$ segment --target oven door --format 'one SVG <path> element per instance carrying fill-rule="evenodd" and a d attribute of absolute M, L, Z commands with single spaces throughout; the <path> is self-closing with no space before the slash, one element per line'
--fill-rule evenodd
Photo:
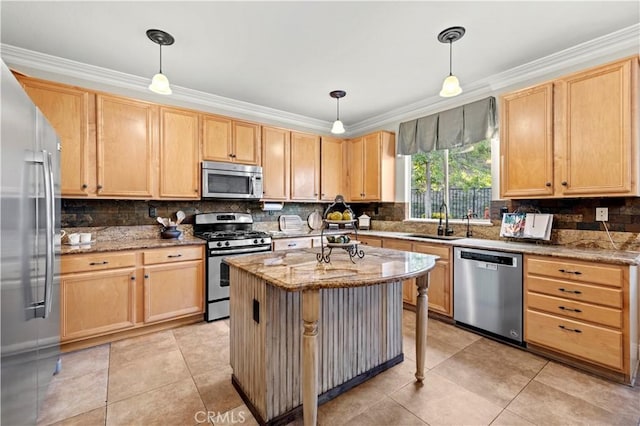
<path fill-rule="evenodd" d="M 203 167 L 202 174 L 202 198 L 216 198 L 229 199 L 233 198 L 244 199 L 260 199 L 262 196 L 262 179 L 261 175 L 251 172 L 241 171 L 205 169 Z"/>

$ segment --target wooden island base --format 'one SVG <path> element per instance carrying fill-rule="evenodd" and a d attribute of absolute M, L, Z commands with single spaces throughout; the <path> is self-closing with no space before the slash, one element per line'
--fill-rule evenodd
<path fill-rule="evenodd" d="M 303 336 L 303 292 L 289 292 L 271 285 L 253 274 L 231 267 L 231 282 L 242 282 L 240 286 L 231 286 L 231 352 L 231 365 L 233 369 L 233 384 L 259 423 L 271 425 L 286 424 L 302 414 L 302 376 L 301 352 Z M 347 288 L 332 288 L 316 290 L 320 300 L 317 347 L 317 361 L 318 369 L 317 392 L 319 405 L 330 400 L 387 369 L 403 361 L 402 342 L 402 282 L 396 281 L 372 286 Z"/>

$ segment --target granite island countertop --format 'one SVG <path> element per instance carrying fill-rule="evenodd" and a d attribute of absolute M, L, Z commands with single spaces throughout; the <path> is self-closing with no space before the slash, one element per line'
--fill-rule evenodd
<path fill-rule="evenodd" d="M 566 246 L 546 244 L 539 244 L 535 242 L 527 242 L 481 239 L 467 238 L 453 239 L 427 239 L 410 236 L 416 233 L 367 230 L 359 230 L 358 235 L 375 236 L 386 238 L 393 238 L 421 242 L 436 243 L 450 246 L 502 251 L 515 253 L 532 254 L 554 257 L 570 258 L 578 260 L 628 265 L 640 265 L 640 253 L 636 252 L 620 250 L 612 250 L 593 248 L 578 248 Z"/>
<path fill-rule="evenodd" d="M 412 278 L 423 275 L 434 267 L 439 256 L 370 247 L 364 248 L 364 258 L 355 258 L 353 263 L 344 250 L 333 250 L 330 263 L 318 262 L 316 257 L 318 248 L 270 252 L 225 258 L 226 263 L 257 276 L 273 285 L 288 291 L 296 291 L 329 288 L 359 287 Z"/>

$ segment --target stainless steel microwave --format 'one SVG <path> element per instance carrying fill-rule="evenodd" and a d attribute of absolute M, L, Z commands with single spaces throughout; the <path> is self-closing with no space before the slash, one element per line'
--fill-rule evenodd
<path fill-rule="evenodd" d="M 263 194 L 263 182 L 262 167 L 249 165 L 219 162 L 202 162 L 202 198 L 227 199 L 260 199 Z"/>

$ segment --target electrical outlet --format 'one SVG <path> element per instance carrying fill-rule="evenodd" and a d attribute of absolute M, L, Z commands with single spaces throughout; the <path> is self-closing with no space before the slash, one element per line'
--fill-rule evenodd
<path fill-rule="evenodd" d="M 157 216 L 157 208 L 152 206 L 149 206 L 148 213 L 149 213 L 149 217 L 154 218 L 158 217 Z"/>
<path fill-rule="evenodd" d="M 606 207 L 598 207 L 597 209 L 596 207 L 595 217 L 596 221 L 608 222 L 608 208 Z"/>

